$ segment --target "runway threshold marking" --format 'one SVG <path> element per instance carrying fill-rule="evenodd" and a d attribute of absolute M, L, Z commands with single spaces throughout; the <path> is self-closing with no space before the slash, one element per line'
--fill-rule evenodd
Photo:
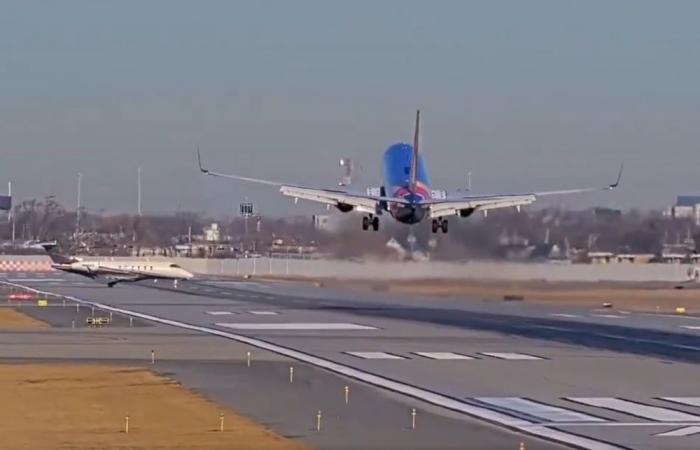
<path fill-rule="evenodd" d="M 375 327 L 351 323 L 216 323 L 217 326 L 241 330 L 302 330 L 333 331 L 371 330 L 378 329 Z"/>
<path fill-rule="evenodd" d="M 477 402 L 528 416 L 543 421 L 553 423 L 576 423 L 580 422 L 593 423 L 608 422 L 605 419 L 572 410 L 541 403 L 528 399 L 520 397 L 478 397 L 472 399 Z"/>
<path fill-rule="evenodd" d="M 358 352 L 343 352 L 349 355 L 362 359 L 371 360 L 405 360 L 409 358 L 398 355 L 390 353 L 378 351 L 360 351 Z"/>
<path fill-rule="evenodd" d="M 700 416 L 695 415 L 676 410 L 654 406 L 613 397 L 567 397 L 566 400 L 580 404 L 612 410 L 633 416 L 658 422 L 696 422 L 700 421 Z"/>
<path fill-rule="evenodd" d="M 508 360 L 523 360 L 521 361 L 530 360 L 543 360 L 544 358 L 530 354 L 509 352 L 480 352 L 481 355 L 492 357 L 497 359 Z"/>
<path fill-rule="evenodd" d="M 556 429 L 552 429 L 528 420 L 520 419 L 483 407 L 475 406 L 457 398 L 401 382 L 297 350 L 277 345 L 260 339 L 178 321 L 113 306 L 98 302 L 36 289 L 29 286 L 0 281 L 0 284 L 5 284 L 41 294 L 56 296 L 81 304 L 91 306 L 116 313 L 123 314 L 161 324 L 217 336 L 265 350 L 344 376 L 360 381 L 373 386 L 404 395 L 437 406 L 441 407 L 514 430 L 544 439 L 571 445 L 587 450 L 626 450 L 616 445 Z"/>
<path fill-rule="evenodd" d="M 700 397 L 659 397 L 660 400 L 662 400 L 673 403 L 691 406 L 700 407 Z"/>
<path fill-rule="evenodd" d="M 476 358 L 466 355 L 457 353 L 449 352 L 413 352 L 413 354 L 426 358 L 434 360 L 473 360 Z"/>
<path fill-rule="evenodd" d="M 683 427 L 668 431 L 656 434 L 653 436 L 660 437 L 685 437 L 700 434 L 700 426 L 686 426 L 688 427 Z"/>

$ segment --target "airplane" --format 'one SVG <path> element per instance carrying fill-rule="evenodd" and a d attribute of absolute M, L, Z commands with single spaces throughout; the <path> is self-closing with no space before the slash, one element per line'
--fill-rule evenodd
<path fill-rule="evenodd" d="M 47 249 L 48 254 L 52 260 L 52 268 L 65 272 L 79 275 L 94 279 L 108 279 L 107 286 L 111 288 L 120 283 L 129 283 L 147 280 L 158 280 L 162 279 L 173 280 L 173 286 L 177 289 L 178 281 L 191 279 L 195 276 L 174 263 L 167 261 L 151 261 L 140 259 L 122 259 L 118 260 L 104 259 L 87 261 L 79 257 L 59 255 Z"/>
<path fill-rule="evenodd" d="M 457 216 L 465 218 L 480 210 L 486 215 L 491 209 L 514 207 L 519 211 L 521 206 L 532 204 L 540 197 L 610 190 L 617 188 L 622 176 L 623 166 L 621 165 L 616 181 L 608 186 L 525 193 L 486 195 L 466 195 L 462 192 L 448 194 L 445 190 L 432 190 L 424 158 L 420 151 L 420 109 L 416 113 L 413 145 L 402 142 L 391 145 L 384 153 L 383 163 L 384 175 L 384 185 L 377 188 L 368 188 L 365 193 L 334 189 L 320 189 L 237 175 L 226 174 L 212 171 L 203 167 L 200 152 L 197 148 L 199 170 L 206 175 L 275 186 L 286 196 L 294 198 L 295 203 L 300 199 L 323 203 L 344 213 L 357 212 L 364 214 L 362 221 L 362 230 L 372 229 L 376 232 L 379 228 L 379 216 L 387 213 L 400 223 L 414 225 L 427 218 L 432 219 L 432 233 L 448 233 L 448 216 Z"/>

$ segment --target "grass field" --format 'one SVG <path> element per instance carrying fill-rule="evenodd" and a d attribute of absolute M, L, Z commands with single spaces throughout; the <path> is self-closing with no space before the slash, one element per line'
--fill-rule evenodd
<path fill-rule="evenodd" d="M 48 327 L 48 324 L 28 316 L 12 308 L 0 308 L 0 330 L 33 330 Z"/>
<path fill-rule="evenodd" d="M 64 449 L 76 450 L 99 449 L 160 450 L 226 450 L 239 449 L 300 450 L 306 447 L 297 442 L 279 436 L 239 414 L 221 407 L 169 380 L 142 368 L 92 365 L 24 364 L 0 364 L 0 450 L 25 450 Z M 219 432 L 220 413 L 224 413 L 225 432 Z M 129 415 L 129 433 L 125 433 L 125 418 Z"/>

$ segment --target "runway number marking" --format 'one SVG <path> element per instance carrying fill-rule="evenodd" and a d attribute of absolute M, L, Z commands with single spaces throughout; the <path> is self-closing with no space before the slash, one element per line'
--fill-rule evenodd
<path fill-rule="evenodd" d="M 540 360 L 545 359 L 534 355 L 521 353 L 501 352 L 480 352 L 482 355 L 504 360 Z"/>
<path fill-rule="evenodd" d="M 604 419 L 564 408 L 553 406 L 518 397 L 479 397 L 473 399 L 479 403 L 515 412 L 547 422 L 562 423 L 570 423 L 583 422 L 587 423 L 598 422 L 607 422 Z"/>
<path fill-rule="evenodd" d="M 610 397 L 567 397 L 566 399 L 575 403 L 612 410 L 638 417 L 659 422 L 696 422 L 700 421 L 700 416 L 695 415 L 675 410 L 638 403 L 622 399 Z"/>

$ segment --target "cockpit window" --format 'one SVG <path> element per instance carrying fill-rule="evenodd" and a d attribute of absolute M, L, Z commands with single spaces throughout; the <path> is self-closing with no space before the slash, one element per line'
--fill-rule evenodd
<path fill-rule="evenodd" d="M 175 264 L 170 264 L 169 267 L 172 268 L 182 268 L 179 265 Z"/>

